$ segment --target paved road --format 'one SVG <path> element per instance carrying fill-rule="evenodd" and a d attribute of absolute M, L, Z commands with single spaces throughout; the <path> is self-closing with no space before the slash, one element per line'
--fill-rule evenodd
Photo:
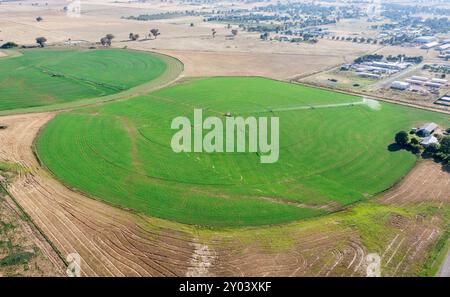
<path fill-rule="evenodd" d="M 438 276 L 441 277 L 450 277 L 450 249 L 445 260 L 438 273 Z"/>

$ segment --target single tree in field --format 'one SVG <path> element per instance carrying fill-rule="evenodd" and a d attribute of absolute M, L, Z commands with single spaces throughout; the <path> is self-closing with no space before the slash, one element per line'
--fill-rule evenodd
<path fill-rule="evenodd" d="M 153 35 L 155 39 L 156 39 L 159 34 L 160 36 L 159 29 L 154 28 L 150 30 L 151 35 Z"/>
<path fill-rule="evenodd" d="M 216 29 L 213 28 L 211 31 L 212 31 L 212 37 L 215 38 L 216 32 L 217 34 Z"/>
<path fill-rule="evenodd" d="M 260 39 L 263 40 L 268 40 L 269 34 L 270 33 L 266 32 L 265 33 L 260 35 Z"/>
<path fill-rule="evenodd" d="M 404 147 L 407 145 L 409 140 L 408 133 L 404 131 L 399 131 L 395 136 L 395 141 L 399 146 Z"/>
<path fill-rule="evenodd" d="M 100 43 L 104 46 L 111 46 L 112 40 L 109 38 L 105 36 L 106 37 L 102 37 L 100 40 Z"/>
<path fill-rule="evenodd" d="M 238 30 L 236 29 L 232 29 L 231 32 L 233 36 L 236 36 L 238 34 Z"/>
<path fill-rule="evenodd" d="M 105 46 L 109 45 L 109 41 L 106 37 L 102 37 L 100 40 L 100 43 L 104 46 Z"/>
<path fill-rule="evenodd" d="M 44 21 L 43 20 L 43 18 L 39 16 L 36 18 L 37 23 L 38 22 Z"/>
<path fill-rule="evenodd" d="M 133 41 L 135 41 L 139 39 L 139 34 L 130 33 L 129 35 L 129 39 Z"/>
<path fill-rule="evenodd" d="M 37 43 L 42 47 L 46 46 L 45 45 L 45 42 L 47 42 L 47 39 L 44 37 L 39 37 L 37 38 L 36 39 L 36 43 Z"/>
<path fill-rule="evenodd" d="M 114 35 L 112 34 L 107 34 L 106 36 L 101 38 L 100 41 L 100 43 L 104 46 L 111 46 L 112 40 L 113 38 L 114 40 Z"/>
<path fill-rule="evenodd" d="M 3 49 L 8 49 L 18 47 L 18 46 L 19 45 L 14 42 L 7 42 L 3 44 L 0 48 Z"/>

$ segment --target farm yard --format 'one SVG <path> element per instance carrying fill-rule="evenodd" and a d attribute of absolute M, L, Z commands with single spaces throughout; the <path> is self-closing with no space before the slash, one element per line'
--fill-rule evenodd
<path fill-rule="evenodd" d="M 167 64 L 160 56 L 136 51 L 129 51 L 109 49 L 105 50 L 55 50 L 44 49 L 40 50 L 26 50 L 10 56 L 1 58 L 0 62 L 0 112 L 4 111 L 34 107 L 51 106 L 115 94 L 153 80 L 163 75 L 167 68 Z"/>
<path fill-rule="evenodd" d="M 396 131 L 408 128 L 430 120 L 448 126 L 448 117 L 441 114 L 382 103 L 375 108 L 358 97 L 292 84 L 260 78 L 227 77 L 192 80 L 134 99 L 60 114 L 46 126 L 36 143 L 37 152 L 41 160 L 54 175 L 70 187 L 117 206 L 133 209 L 147 215 L 189 224 L 217 227 L 248 226 L 278 224 L 325 214 L 356 202 L 367 199 L 391 187 L 414 166 L 417 157 L 405 151 L 390 152 L 388 148 Z M 256 153 L 229 154 L 225 153 L 208 154 L 190 153 L 175 154 L 169 144 L 174 131 L 170 129 L 170 121 L 177 116 L 192 116 L 193 108 L 203 108 L 205 115 L 223 116 L 228 112 L 234 115 L 272 115 L 280 117 L 280 160 L 273 164 L 260 164 Z"/>

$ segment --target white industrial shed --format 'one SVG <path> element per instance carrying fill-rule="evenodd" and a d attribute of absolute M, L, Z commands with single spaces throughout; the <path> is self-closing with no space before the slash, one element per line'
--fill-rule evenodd
<path fill-rule="evenodd" d="M 421 142 L 420 143 L 424 146 L 426 147 L 432 144 L 438 144 L 439 142 L 437 138 L 433 136 L 429 136 L 424 138 L 423 138 Z"/>

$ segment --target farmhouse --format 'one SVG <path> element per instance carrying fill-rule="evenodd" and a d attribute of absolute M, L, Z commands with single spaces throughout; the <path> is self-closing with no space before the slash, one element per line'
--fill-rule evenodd
<path fill-rule="evenodd" d="M 422 145 L 425 147 L 426 147 L 432 144 L 438 144 L 439 142 L 437 138 L 431 135 L 431 136 L 426 137 L 422 139 L 421 144 Z"/>
<path fill-rule="evenodd" d="M 434 123 L 428 123 L 419 128 L 417 134 L 422 137 L 427 137 L 431 135 L 438 127 L 438 125 Z"/>

